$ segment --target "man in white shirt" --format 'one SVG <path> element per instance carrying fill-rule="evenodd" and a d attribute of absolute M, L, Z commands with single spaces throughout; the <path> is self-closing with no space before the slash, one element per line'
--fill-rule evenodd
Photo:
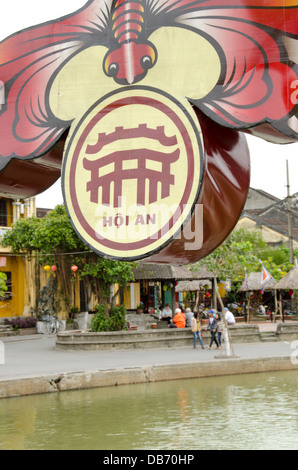
<path fill-rule="evenodd" d="M 228 308 L 223 309 L 225 310 L 225 318 L 228 325 L 235 325 L 236 321 L 234 316 L 232 312 L 228 310 Z"/>
<path fill-rule="evenodd" d="M 170 307 L 170 304 L 166 304 L 165 308 L 163 310 L 160 314 L 160 320 L 165 321 L 167 321 L 169 325 L 170 324 L 172 320 L 172 311 Z"/>

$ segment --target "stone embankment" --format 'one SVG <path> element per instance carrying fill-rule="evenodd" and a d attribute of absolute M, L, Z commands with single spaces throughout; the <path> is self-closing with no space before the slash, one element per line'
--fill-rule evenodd
<path fill-rule="evenodd" d="M 210 377 L 227 375 L 298 370 L 298 330 L 295 324 L 279 325 L 276 331 L 270 331 L 266 337 L 267 331 L 257 325 L 238 325 L 230 328 L 233 347 L 231 356 L 227 354 L 224 346 L 222 351 L 193 349 L 191 330 L 149 330 L 98 334 L 94 333 L 72 332 L 55 335 L 34 335 L 26 337 L 21 336 L 2 338 L 2 344 L 5 348 L 5 361 L 0 364 L 0 398 L 5 398 L 43 393 L 51 393 L 88 388 L 147 383 L 160 381 Z M 206 344 L 209 340 L 209 333 L 204 332 L 203 337 Z"/>
<path fill-rule="evenodd" d="M 56 349 L 63 350 L 111 350 L 134 349 L 147 349 L 166 348 L 189 347 L 192 342 L 192 332 L 190 328 L 180 329 L 163 328 L 149 330 L 96 333 L 84 331 L 70 331 L 57 334 Z M 237 325 L 229 329 L 231 337 L 232 343 L 248 343 L 261 341 L 260 331 L 257 325 Z M 210 341 L 210 331 L 202 331 L 204 345 L 208 345 Z"/>

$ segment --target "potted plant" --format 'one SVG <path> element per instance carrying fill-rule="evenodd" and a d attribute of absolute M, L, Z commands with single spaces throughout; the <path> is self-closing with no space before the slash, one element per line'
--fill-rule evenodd
<path fill-rule="evenodd" d="M 69 315 L 69 319 L 73 320 L 74 319 L 76 314 L 80 313 L 80 311 L 78 307 L 71 307 Z"/>
<path fill-rule="evenodd" d="M 141 301 L 140 303 L 137 307 L 137 312 L 138 314 L 142 314 L 144 309 L 144 305 Z"/>

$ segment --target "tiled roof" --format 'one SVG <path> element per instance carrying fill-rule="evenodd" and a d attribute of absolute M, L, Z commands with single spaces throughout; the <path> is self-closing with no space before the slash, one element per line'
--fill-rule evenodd
<path fill-rule="evenodd" d="M 136 281 L 141 280 L 149 280 L 153 281 L 166 280 L 191 280 L 195 279 L 195 275 L 186 268 L 182 266 L 175 266 L 163 264 L 146 264 L 140 263 L 138 267 L 134 271 L 134 276 Z"/>
<path fill-rule="evenodd" d="M 298 289 L 298 268 L 293 268 L 290 272 L 285 275 L 275 286 L 275 289 L 279 289 L 294 290 Z"/>
<path fill-rule="evenodd" d="M 249 274 L 247 281 L 247 286 L 243 283 L 239 289 L 239 291 L 245 292 L 246 291 L 256 291 L 261 290 L 262 286 L 261 285 L 261 281 L 262 273 L 260 272 L 253 272 Z M 274 289 L 276 285 L 276 281 L 273 277 L 264 287 L 265 291 Z"/>
<path fill-rule="evenodd" d="M 287 237 L 288 235 L 288 203 L 286 198 L 275 203 L 261 210 L 257 209 L 244 210 L 242 214 L 241 218 L 247 217 L 251 219 L 256 222 L 260 226 L 264 226 L 269 228 Z M 298 193 L 291 196 L 291 208 L 292 230 L 292 235 L 294 240 L 298 241 Z"/>

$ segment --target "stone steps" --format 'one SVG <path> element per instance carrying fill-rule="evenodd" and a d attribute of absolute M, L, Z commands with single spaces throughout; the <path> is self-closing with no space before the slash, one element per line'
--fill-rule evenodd
<path fill-rule="evenodd" d="M 13 331 L 9 325 L 0 324 L 0 337 L 2 337 L 17 336 L 19 333 L 19 331 Z"/>
<path fill-rule="evenodd" d="M 261 341 L 264 342 L 275 342 L 279 340 L 279 339 L 275 332 L 264 332 L 260 335 L 261 337 Z"/>

